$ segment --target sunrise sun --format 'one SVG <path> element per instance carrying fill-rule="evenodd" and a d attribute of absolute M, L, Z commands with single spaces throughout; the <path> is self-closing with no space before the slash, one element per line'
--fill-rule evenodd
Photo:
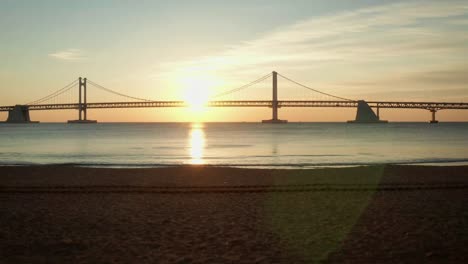
<path fill-rule="evenodd" d="M 194 75 L 183 78 L 182 82 L 184 90 L 184 99 L 190 108 L 191 111 L 198 111 L 203 110 L 206 104 L 210 100 L 210 96 L 212 92 L 220 83 L 219 79 L 214 76 L 208 75 Z"/>

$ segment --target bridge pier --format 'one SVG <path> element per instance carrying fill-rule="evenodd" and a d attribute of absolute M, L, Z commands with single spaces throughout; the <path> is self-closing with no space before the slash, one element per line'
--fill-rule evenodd
<path fill-rule="evenodd" d="M 40 123 L 37 121 L 31 121 L 30 118 L 29 110 L 29 106 L 25 105 L 15 105 L 13 109 L 8 111 L 8 117 L 6 121 L 6 123 Z"/>
<path fill-rule="evenodd" d="M 430 122 L 432 124 L 439 123 L 438 119 L 437 121 L 436 118 L 436 114 L 437 110 L 433 109 L 430 110 L 430 111 L 432 115 L 432 118 Z"/>
<path fill-rule="evenodd" d="M 79 94 L 78 115 L 78 120 L 69 120 L 68 123 L 77 123 L 81 124 L 92 123 L 97 123 L 97 121 L 95 120 L 88 120 L 87 117 L 87 78 L 83 78 L 79 77 Z M 82 96 L 83 93 L 83 98 Z M 84 120 L 83 118 L 84 115 Z"/>
<path fill-rule="evenodd" d="M 363 100 L 359 100 L 358 103 L 357 112 L 355 120 L 348 121 L 348 123 L 388 123 L 388 121 L 384 120 L 380 120 L 379 114 L 379 108 L 377 105 L 377 110 L 378 114 L 376 115 L 372 109 L 368 104 L 367 102 Z"/>
<path fill-rule="evenodd" d="M 272 85 L 273 85 L 272 100 L 272 107 L 271 105 L 272 111 L 272 119 L 268 120 L 262 120 L 262 123 L 272 123 L 276 124 L 281 123 L 287 123 L 287 120 L 282 120 L 278 119 L 278 109 L 280 108 L 278 103 L 277 94 L 278 96 L 277 91 L 278 86 L 277 83 L 277 73 L 278 72 L 274 71 L 272 73 L 273 80 Z"/>

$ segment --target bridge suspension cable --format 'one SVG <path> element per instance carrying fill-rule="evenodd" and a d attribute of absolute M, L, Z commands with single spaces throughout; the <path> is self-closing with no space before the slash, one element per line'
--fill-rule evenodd
<path fill-rule="evenodd" d="M 323 92 L 320 91 L 307 86 L 293 80 L 279 73 L 277 74 L 284 79 L 302 87 L 312 91 L 323 95 L 330 96 L 330 97 L 342 100 L 349 101 L 356 101 L 354 100 L 342 97 L 337 96 Z"/>
<path fill-rule="evenodd" d="M 62 88 L 44 97 L 38 99 L 34 101 L 27 103 L 27 105 L 34 105 L 41 104 L 47 101 L 54 100 L 59 100 L 58 95 L 59 96 L 69 91 L 75 87 L 78 83 L 78 79 L 75 79 L 74 81 Z M 219 93 L 211 97 L 213 99 L 232 94 L 239 91 L 243 90 L 263 81 L 271 77 L 273 73 L 270 73 L 262 77 L 249 83 L 236 88 Z M 105 87 L 94 82 L 88 79 L 87 82 L 94 87 L 109 93 L 129 99 L 145 102 L 150 102 L 155 101 L 149 99 L 131 96 L 126 94 L 121 93 Z M 300 83 L 289 78 L 283 75 L 278 73 L 280 77 L 292 83 L 314 92 L 331 97 L 336 99 L 348 101 L 356 101 L 354 100 L 334 95 L 320 91 Z"/>
<path fill-rule="evenodd" d="M 237 88 L 222 92 L 211 97 L 213 98 L 213 99 L 227 95 L 240 91 L 267 79 L 270 77 L 271 77 L 272 73 L 269 74 L 264 76 L 256 80 L 244 85 Z"/>
<path fill-rule="evenodd" d="M 74 81 L 62 88 L 46 96 L 31 102 L 30 102 L 25 105 L 34 105 L 42 103 L 59 96 L 60 95 L 70 90 L 75 87 L 75 86 L 78 82 L 78 79 L 75 79 Z"/>
<path fill-rule="evenodd" d="M 114 91 L 108 88 L 102 86 L 88 79 L 87 82 L 97 88 L 113 94 L 116 95 L 124 97 L 130 99 L 141 101 L 150 102 L 155 100 L 153 100 L 147 99 L 130 96 L 119 92 Z"/>

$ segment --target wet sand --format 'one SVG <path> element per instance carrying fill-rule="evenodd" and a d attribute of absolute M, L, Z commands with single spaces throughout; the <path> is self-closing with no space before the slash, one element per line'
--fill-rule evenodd
<path fill-rule="evenodd" d="M 383 166 L 336 169 L 301 170 L 266 170 L 200 167 L 186 167 L 143 169 L 102 169 L 59 166 L 36 166 L 32 167 L 0 167 L 0 263 L 294 263 L 326 262 L 331 263 L 467 263 L 466 247 L 468 243 L 468 167 Z"/>

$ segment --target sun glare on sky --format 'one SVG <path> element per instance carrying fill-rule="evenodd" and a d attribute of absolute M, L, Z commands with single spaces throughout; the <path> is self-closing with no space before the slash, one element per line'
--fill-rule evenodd
<path fill-rule="evenodd" d="M 190 108 L 190 111 L 195 111 L 199 112 L 203 110 L 206 104 L 210 99 L 211 94 L 221 83 L 219 79 L 212 75 L 202 74 L 198 73 L 194 73 L 186 76 L 181 80 L 184 91 L 184 99 Z"/>

